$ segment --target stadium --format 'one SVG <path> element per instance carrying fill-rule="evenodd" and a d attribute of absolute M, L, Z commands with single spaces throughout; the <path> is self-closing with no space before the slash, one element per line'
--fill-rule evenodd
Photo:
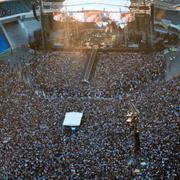
<path fill-rule="evenodd" d="M 179 179 L 180 164 L 179 162 L 180 98 L 180 21 L 179 0 L 114 0 L 110 1 L 104 0 L 79 0 L 75 1 L 69 0 L 0 0 L 0 136 L 0 179 L 31 179 L 44 180 L 48 179 L 71 180 L 108 180 L 141 179 L 145 180 L 158 179 Z"/>

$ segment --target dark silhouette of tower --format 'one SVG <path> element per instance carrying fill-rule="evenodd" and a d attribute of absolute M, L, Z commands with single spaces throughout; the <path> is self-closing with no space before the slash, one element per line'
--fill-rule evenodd
<path fill-rule="evenodd" d="M 145 46 L 149 46 L 151 42 L 150 43 L 151 21 L 151 5 L 150 1 L 140 0 L 131 0 L 131 2 L 130 11 L 135 20 L 134 27 L 133 26 L 133 31 L 137 33 L 141 37 L 142 37 L 141 41 L 144 45 Z"/>

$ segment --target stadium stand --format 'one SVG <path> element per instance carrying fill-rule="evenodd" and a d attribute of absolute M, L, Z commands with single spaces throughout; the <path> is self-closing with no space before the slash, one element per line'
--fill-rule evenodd
<path fill-rule="evenodd" d="M 173 24 L 179 24 L 180 22 L 180 11 L 166 11 L 166 19 L 167 19 L 171 20 Z"/>
<path fill-rule="evenodd" d="M 165 10 L 157 8 L 155 10 L 155 19 L 157 20 L 166 19 L 171 20 L 173 24 L 179 24 L 180 20 L 180 12 L 178 11 Z"/>
<path fill-rule="evenodd" d="M 157 2 L 165 3 L 174 4 L 178 4 L 179 2 L 179 0 L 157 0 L 153 1 L 156 3 Z"/>
<path fill-rule="evenodd" d="M 11 41 L 13 48 L 15 48 L 19 47 L 24 44 L 27 44 L 27 37 L 25 32 L 23 28 L 22 29 L 18 21 L 14 21 L 12 22 L 11 22 L 4 24 L 4 28 L 5 28 L 8 35 L 11 40 Z"/>
<path fill-rule="evenodd" d="M 6 12 L 7 11 L 0 6 L 0 17 L 3 17 L 6 16 L 7 12 Z M 1 5 L 1 4 L 0 4 Z"/>
<path fill-rule="evenodd" d="M 38 7 L 39 2 L 36 0 L 33 1 L 29 0 L 24 0 L 25 5 L 31 10 L 32 10 L 32 2 L 34 2 L 36 7 L 37 9 Z"/>
<path fill-rule="evenodd" d="M 173 4 L 178 4 L 179 2 L 179 0 L 166 0 L 162 1 L 165 2 Z"/>
<path fill-rule="evenodd" d="M 12 15 L 22 13 L 29 12 L 30 10 L 27 5 L 23 2 L 19 0 L 15 1 L 1 2 L 0 5 L 0 17 L 3 17 Z"/>
<path fill-rule="evenodd" d="M 29 0 L 24 0 L 25 5 L 30 9 L 32 9 L 31 1 Z"/>

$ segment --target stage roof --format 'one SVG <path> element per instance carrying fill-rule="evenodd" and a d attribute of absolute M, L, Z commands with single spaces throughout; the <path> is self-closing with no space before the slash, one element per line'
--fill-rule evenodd
<path fill-rule="evenodd" d="M 76 126 L 80 126 L 82 117 L 83 115 L 83 113 L 79 112 L 67 112 L 65 115 L 65 120 L 64 118 L 63 126 L 68 126 L 72 127 Z"/>
<path fill-rule="evenodd" d="M 106 11 L 126 11 L 130 10 L 128 8 L 130 5 L 130 0 L 110 0 L 112 1 L 106 0 L 75 0 L 77 1 L 71 0 L 67 0 L 62 4 L 64 4 L 68 11 L 81 11 L 82 9 L 85 10 L 102 10 L 103 12 L 104 8 Z"/>

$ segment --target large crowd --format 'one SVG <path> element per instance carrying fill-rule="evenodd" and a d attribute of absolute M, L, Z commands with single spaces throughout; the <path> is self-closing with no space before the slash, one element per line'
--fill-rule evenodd
<path fill-rule="evenodd" d="M 0 136 L 0 178 L 17 179 L 65 179 L 69 180 L 82 179 L 163 179 L 178 179 L 180 166 L 179 159 L 179 136 L 178 121 L 173 109 L 179 105 L 180 94 L 179 76 L 167 81 L 164 80 L 166 66 L 166 62 L 163 55 L 159 53 L 150 54 L 134 53 L 99 53 L 96 67 L 92 76 L 89 84 L 84 84 L 82 81 L 84 71 L 88 55 L 83 52 L 30 52 L 25 55 L 18 57 L 5 63 L 0 63 Z M 138 129 L 140 130 L 141 152 L 135 155 L 133 151 L 134 146 L 133 132 L 127 121 L 126 115 L 129 110 L 128 101 L 133 102 L 139 111 Z M 62 124 L 66 113 L 71 111 L 83 112 L 83 116 L 82 123 L 77 132 L 63 131 Z"/>

